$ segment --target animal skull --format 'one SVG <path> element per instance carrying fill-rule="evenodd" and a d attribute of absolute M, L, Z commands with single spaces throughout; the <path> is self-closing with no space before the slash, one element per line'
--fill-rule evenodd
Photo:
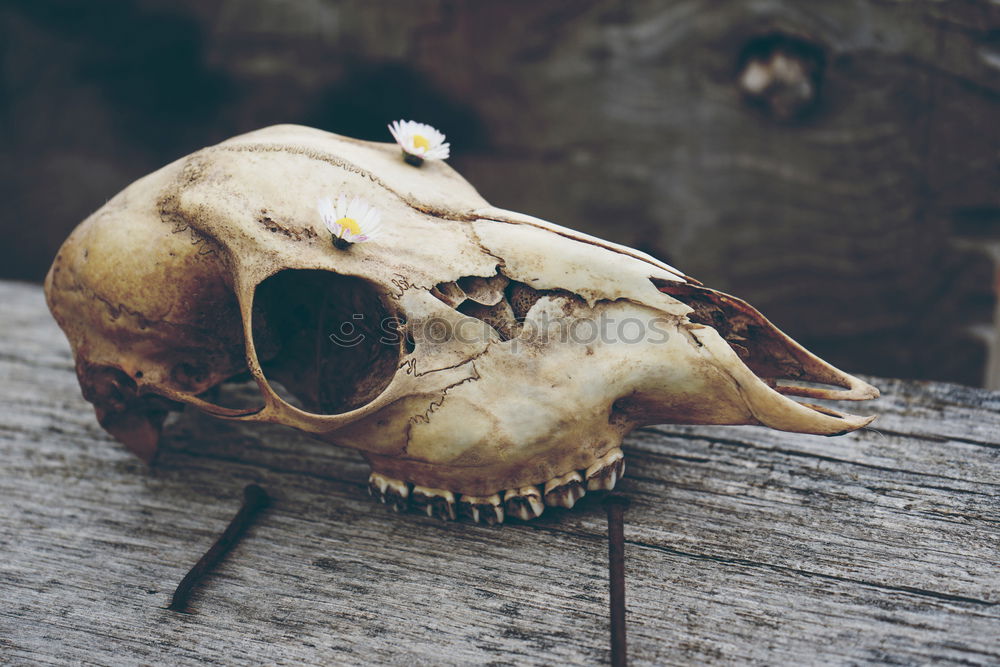
<path fill-rule="evenodd" d="M 147 461 L 154 456 L 166 412 L 188 405 L 224 419 L 287 424 L 329 442 L 359 449 L 372 465 L 371 491 L 395 507 L 415 506 L 447 519 L 461 515 L 492 523 L 511 515 L 524 519 L 540 515 L 546 505 L 570 507 L 588 490 L 610 489 L 623 472 L 622 439 L 632 428 L 651 423 L 760 424 L 787 431 L 831 435 L 858 429 L 873 420 L 794 401 L 787 396 L 858 400 L 878 397 L 877 389 L 834 368 L 799 346 L 744 302 L 713 290 L 643 253 L 518 213 L 492 207 L 459 175 L 440 161 L 417 167 L 404 162 L 394 145 L 359 141 L 304 127 L 285 125 L 252 132 L 189 155 L 132 184 L 81 224 L 63 245 L 46 279 L 47 303 L 72 344 L 82 390 L 106 430 Z M 380 208 L 385 229 L 376 241 L 336 249 L 316 212 L 317 199 L 339 193 L 362 197 Z M 211 401 L 213 387 L 248 374 L 260 388 L 261 404 L 250 408 L 225 407 Z M 280 382 L 295 398 L 274 391 Z"/>

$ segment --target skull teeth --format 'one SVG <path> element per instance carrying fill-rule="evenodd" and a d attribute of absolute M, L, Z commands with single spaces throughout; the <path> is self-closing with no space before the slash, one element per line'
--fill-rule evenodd
<path fill-rule="evenodd" d="M 456 497 L 451 491 L 414 485 L 411 497 L 411 506 L 416 509 L 423 510 L 429 517 L 435 517 L 445 520 L 456 520 Z"/>
<path fill-rule="evenodd" d="M 587 493 L 583 478 L 580 473 L 575 471 L 561 477 L 553 479 L 545 484 L 543 493 L 545 505 L 570 509 Z"/>
<path fill-rule="evenodd" d="M 460 515 L 469 518 L 475 522 L 493 525 L 504 522 L 505 510 L 500 494 L 493 494 L 489 496 L 480 496 L 462 495 L 458 503 Z"/>
<path fill-rule="evenodd" d="M 615 448 L 602 457 L 587 469 L 584 475 L 589 492 L 603 490 L 608 491 L 613 490 L 617 482 L 624 475 L 624 456 L 620 448 Z"/>
<path fill-rule="evenodd" d="M 373 472 L 370 476 L 368 489 L 370 494 L 382 503 L 390 506 L 397 512 L 405 511 L 409 506 L 410 485 L 403 481 L 387 477 L 378 473 Z"/>
<path fill-rule="evenodd" d="M 574 471 L 552 479 L 540 486 L 530 485 L 487 496 L 459 495 L 447 490 L 415 485 L 374 472 L 370 475 L 368 488 L 371 495 L 398 512 L 412 508 L 443 520 L 455 520 L 461 516 L 478 523 L 493 525 L 503 523 L 506 517 L 512 516 L 522 520 L 529 520 L 541 516 L 546 506 L 570 509 L 589 491 L 611 491 L 624 474 L 624 456 L 620 448 L 614 448 L 584 471 Z"/>
<path fill-rule="evenodd" d="M 527 486 L 516 489 L 506 491 L 504 495 L 504 505 L 507 513 L 522 520 L 528 520 L 536 518 L 542 514 L 545 508 L 540 490 L 535 486 Z"/>

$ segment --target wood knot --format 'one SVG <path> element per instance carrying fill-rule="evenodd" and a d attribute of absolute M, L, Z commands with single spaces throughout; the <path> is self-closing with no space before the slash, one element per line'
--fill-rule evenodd
<path fill-rule="evenodd" d="M 804 118 L 814 109 L 818 100 L 825 61 L 823 48 L 805 39 L 778 33 L 751 39 L 744 48 L 739 57 L 737 82 L 747 102 L 760 109 L 769 117 L 780 122 L 790 122 Z"/>

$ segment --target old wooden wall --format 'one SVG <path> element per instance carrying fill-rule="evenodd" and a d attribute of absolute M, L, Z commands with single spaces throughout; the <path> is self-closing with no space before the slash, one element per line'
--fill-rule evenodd
<path fill-rule="evenodd" d="M 439 123 L 454 142 L 454 164 L 493 202 L 641 247 L 665 258 L 707 283 L 743 296 L 812 348 L 853 371 L 980 383 L 993 327 L 993 264 L 988 249 L 1000 243 L 1000 191 L 997 187 L 1000 103 L 1000 6 L 989 0 L 753 0 L 569 0 L 484 2 L 437 0 L 201 0 L 74 3 L 61 0 L 9 3 L 0 13 L 11 37 L 4 46 L 3 116 L 8 148 L 0 162 L 4 233 L 0 262 L 6 276 L 38 279 L 63 236 L 76 222 L 126 183 L 184 153 L 238 132 L 277 122 L 302 122 L 366 138 L 388 139 L 383 123 L 399 116 Z M 753 105 L 740 83 L 744 55 L 766 56 L 768 48 L 783 48 L 804 69 L 805 83 Z"/>

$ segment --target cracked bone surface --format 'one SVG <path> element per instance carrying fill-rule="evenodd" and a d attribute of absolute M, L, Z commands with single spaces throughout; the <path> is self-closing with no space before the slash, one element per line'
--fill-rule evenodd
<path fill-rule="evenodd" d="M 877 389 L 810 354 L 743 301 L 708 288 L 644 253 L 489 204 L 444 162 L 407 165 L 394 144 L 364 142 L 309 128 L 285 125 L 252 132 L 191 154 L 134 183 L 79 225 L 62 247 L 45 281 L 48 304 L 72 345 L 82 390 L 104 428 L 140 457 L 153 459 L 167 412 L 188 406 L 227 420 L 280 423 L 363 453 L 373 470 L 371 494 L 397 509 L 414 508 L 449 520 L 461 516 L 489 522 L 536 516 L 547 506 L 571 507 L 584 492 L 611 489 L 623 473 L 622 438 L 634 428 L 654 423 L 755 424 L 796 432 L 830 435 L 849 432 L 872 420 L 792 399 L 862 400 L 877 397 Z M 316 209 L 318 199 L 338 194 L 365 199 L 380 210 L 384 232 L 373 241 L 336 249 Z M 211 401 L 217 387 L 249 376 L 260 391 L 258 403 L 236 407 Z"/>

